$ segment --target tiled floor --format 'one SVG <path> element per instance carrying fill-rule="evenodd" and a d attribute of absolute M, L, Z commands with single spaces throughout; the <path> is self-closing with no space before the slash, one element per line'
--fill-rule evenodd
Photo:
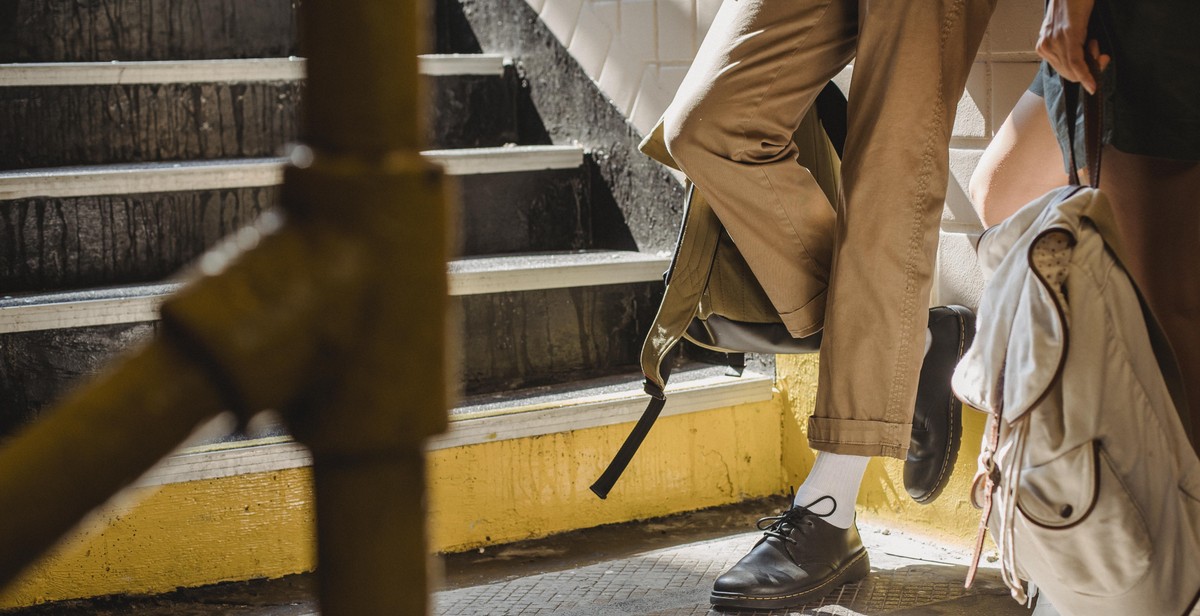
<path fill-rule="evenodd" d="M 1030 613 L 1010 598 L 993 569 L 985 569 L 971 591 L 961 587 L 966 569 L 963 554 L 876 528 L 863 528 L 872 560 L 873 575 L 858 583 L 844 586 L 823 601 L 788 610 L 745 612 L 711 610 L 707 595 L 716 576 L 743 555 L 758 538 L 758 533 L 745 533 L 723 538 L 666 548 L 568 570 L 540 574 L 437 593 L 434 613 L 439 616 L 504 615 L 614 616 L 618 615 L 683 616 L 753 614 L 854 616 L 945 615 L 964 614 L 1002 616 Z"/>
<path fill-rule="evenodd" d="M 820 602 L 788 610 L 749 612 L 719 612 L 709 607 L 708 594 L 715 577 L 742 556 L 760 535 L 750 531 L 757 516 L 781 506 L 772 499 L 649 521 L 584 530 L 559 536 L 446 557 L 443 590 L 435 594 L 433 614 L 437 616 L 515 616 L 538 615 L 581 616 L 707 616 L 768 615 L 809 616 L 1029 616 L 1030 612 L 1010 599 L 994 569 L 984 568 L 972 590 L 962 589 L 967 553 L 879 527 L 864 525 L 862 531 L 874 572 L 862 582 L 842 587 Z M 151 597 L 116 597 L 47 605 L 0 614 L 7 616 L 119 616 L 198 616 L 214 614 L 245 616 L 317 616 L 313 576 L 303 575 L 274 580 L 220 585 Z"/>

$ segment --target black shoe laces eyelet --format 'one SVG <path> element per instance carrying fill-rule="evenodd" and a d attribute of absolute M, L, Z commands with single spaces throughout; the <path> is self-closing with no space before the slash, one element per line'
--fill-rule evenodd
<path fill-rule="evenodd" d="M 805 506 L 795 505 L 780 515 L 764 517 L 758 520 L 756 525 L 758 529 L 763 531 L 765 536 L 776 538 L 792 544 L 798 543 L 790 535 L 793 530 L 799 530 L 801 525 L 810 528 L 815 526 L 812 518 L 825 518 L 830 516 L 837 510 L 837 502 L 833 497 L 826 495 Z M 828 513 L 815 513 L 812 508 L 827 500 L 833 505 Z"/>

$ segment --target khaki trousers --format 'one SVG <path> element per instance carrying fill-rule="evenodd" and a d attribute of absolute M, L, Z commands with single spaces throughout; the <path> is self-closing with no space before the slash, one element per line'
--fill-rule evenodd
<path fill-rule="evenodd" d="M 948 146 L 956 107 L 996 0 L 725 0 L 663 121 L 669 153 L 710 202 L 793 335 L 804 336 L 824 326 L 816 409 L 808 427 L 809 442 L 814 448 L 842 454 L 906 457 L 923 351 L 930 291 L 948 172 Z M 809 173 L 795 162 L 797 149 L 790 138 L 822 87 L 853 59 L 855 63 L 849 99 L 849 124 L 843 164 L 843 198 L 831 205 Z"/>

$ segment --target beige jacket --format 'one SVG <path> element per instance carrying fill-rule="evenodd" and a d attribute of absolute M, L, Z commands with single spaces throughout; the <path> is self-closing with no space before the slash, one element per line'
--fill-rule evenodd
<path fill-rule="evenodd" d="M 1200 465 L 1179 421 L 1176 404 L 1163 373 L 1174 374 L 1173 359 L 1151 339 L 1161 339 L 1151 318 L 1149 328 L 1135 288 L 1119 262 L 1121 250 L 1107 199 L 1097 189 L 1069 187 L 1045 195 L 982 237 L 980 260 L 990 279 L 981 301 L 975 343 L 954 373 L 954 390 L 966 403 L 993 414 L 1000 435 L 993 441 L 986 436 L 974 497 L 980 503 L 990 494 L 994 503 L 988 523 L 1000 549 L 1006 578 L 1020 599 L 1019 579 L 1032 580 L 1063 614 L 1183 614 L 1200 590 Z M 989 472 L 993 460 L 1000 474 Z"/>

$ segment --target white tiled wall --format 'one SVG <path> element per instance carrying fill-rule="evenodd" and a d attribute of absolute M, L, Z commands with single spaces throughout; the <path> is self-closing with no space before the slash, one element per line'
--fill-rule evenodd
<path fill-rule="evenodd" d="M 564 43 L 586 72 L 640 131 L 648 131 L 671 100 L 722 0 L 527 0 L 558 39 Z M 952 169 L 943 224 L 943 242 L 939 256 L 941 273 L 933 301 L 940 303 L 958 302 L 974 305 L 981 287 L 970 247 L 972 236 L 979 232 L 979 223 L 967 199 L 967 183 L 983 149 L 1032 78 L 1037 66 L 1034 48 L 1044 0 L 1000 0 L 959 106 L 951 154 Z M 850 77 L 848 70 L 838 81 Z"/>
<path fill-rule="evenodd" d="M 999 0 L 959 107 L 950 152 L 951 171 L 942 223 L 942 239 L 939 251 L 939 275 L 932 300 L 936 304 L 960 303 L 976 307 L 982 284 L 973 249 L 974 242 L 982 228 L 967 195 L 968 183 L 982 152 L 1032 79 L 1037 69 L 1038 59 L 1033 50 L 1036 41 L 1044 4 L 1043 0 Z"/>

